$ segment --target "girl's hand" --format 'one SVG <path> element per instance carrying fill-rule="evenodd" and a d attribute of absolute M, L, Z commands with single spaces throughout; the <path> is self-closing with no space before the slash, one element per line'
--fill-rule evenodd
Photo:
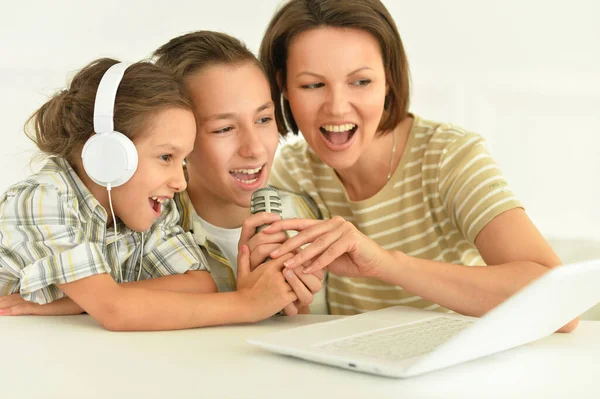
<path fill-rule="evenodd" d="M 11 295 L 0 297 L 0 315 L 5 316 L 30 315 L 74 315 L 84 313 L 83 309 L 68 297 L 57 300 L 50 303 L 42 305 L 27 301 L 19 294 L 11 294 Z"/>
<path fill-rule="evenodd" d="M 379 277 L 385 264 L 394 264 L 392 253 L 383 249 L 375 242 L 356 229 L 354 225 L 339 216 L 335 217 L 329 220 L 290 219 L 273 222 L 263 233 L 276 234 L 285 230 L 297 230 L 299 234 L 289 239 L 277 249 L 271 252 L 269 256 L 274 259 L 291 252 L 298 251 L 295 255 L 284 263 L 286 268 L 296 268 L 308 262 L 312 263 L 304 269 L 304 273 L 309 273 L 326 268 L 336 274 L 351 277 Z M 300 247 L 306 244 L 310 244 L 302 249 Z"/>

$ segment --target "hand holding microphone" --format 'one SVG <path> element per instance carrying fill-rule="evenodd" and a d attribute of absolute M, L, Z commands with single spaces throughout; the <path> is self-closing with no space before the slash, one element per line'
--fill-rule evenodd
<path fill-rule="evenodd" d="M 287 234 L 283 231 L 273 234 L 258 234 L 272 223 L 281 219 L 282 207 L 278 191 L 270 186 L 254 191 L 251 198 L 251 216 L 243 223 L 239 246 L 246 245 L 250 248 L 251 270 L 270 260 L 268 254 L 282 245 L 288 238 Z M 313 294 L 319 291 L 322 287 L 321 279 L 311 274 L 305 274 L 298 270 L 289 270 L 283 275 L 298 297 L 297 301 L 285 307 L 284 312 L 287 316 L 297 314 L 298 310 L 307 311 L 307 306 L 313 301 Z"/>

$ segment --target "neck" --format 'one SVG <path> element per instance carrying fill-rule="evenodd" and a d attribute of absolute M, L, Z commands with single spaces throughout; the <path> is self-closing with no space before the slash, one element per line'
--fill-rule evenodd
<path fill-rule="evenodd" d="M 369 148 L 363 152 L 355 164 L 348 168 L 343 170 L 335 170 L 342 183 L 350 199 L 354 201 L 364 200 L 370 198 L 379 192 L 388 182 L 388 175 L 391 176 L 394 172 L 400 161 L 408 139 L 413 119 L 410 117 L 406 118 L 390 132 L 381 136 L 374 138 Z"/>
<path fill-rule="evenodd" d="M 198 185 L 191 184 L 187 190 L 188 194 L 196 212 L 203 220 L 215 226 L 228 229 L 237 228 L 241 226 L 246 218 L 250 217 L 250 208 L 237 205 L 230 202 L 225 202 L 211 196 L 207 196 L 206 193 L 191 187 L 198 187 Z"/>

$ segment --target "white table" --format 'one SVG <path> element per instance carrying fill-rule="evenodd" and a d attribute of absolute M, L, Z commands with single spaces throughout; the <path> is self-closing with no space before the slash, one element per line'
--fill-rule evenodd
<path fill-rule="evenodd" d="M 174 398 L 312 398 L 504 398 L 600 398 L 600 322 L 584 321 L 573 334 L 556 334 L 534 343 L 502 353 L 436 372 L 405 380 L 390 379 L 335 368 L 273 354 L 247 344 L 246 338 L 277 330 L 330 319 L 332 316 L 276 317 L 258 324 L 219 327 L 170 332 L 144 333 L 114 333 L 102 330 L 89 315 L 61 317 L 0 317 L 0 335 L 2 342 L 0 374 L 0 399 L 38 398 Z"/>

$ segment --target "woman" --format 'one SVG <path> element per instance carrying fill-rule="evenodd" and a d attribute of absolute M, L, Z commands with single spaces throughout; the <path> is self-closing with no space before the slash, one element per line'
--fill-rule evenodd
<path fill-rule="evenodd" d="M 302 132 L 305 140 L 284 147 L 273 168 L 271 185 L 295 192 L 305 192 L 313 198 L 328 221 L 288 220 L 276 222 L 263 232 L 273 234 L 285 229 L 301 230 L 300 234 L 268 254 L 273 259 L 312 242 L 285 264 L 289 269 L 313 261 L 306 273 L 328 266 L 330 273 L 327 296 L 331 314 L 350 314 L 401 304 L 430 309 L 442 307 L 473 316 L 481 316 L 532 280 L 561 262 L 529 218 L 486 149 L 480 136 L 458 127 L 425 120 L 409 112 L 409 81 L 407 60 L 395 23 L 384 5 L 378 0 L 290 0 L 275 14 L 268 27 L 260 48 L 260 57 L 271 83 L 279 132 Z M 577 324 L 576 319 L 562 330 L 570 332 Z"/>

